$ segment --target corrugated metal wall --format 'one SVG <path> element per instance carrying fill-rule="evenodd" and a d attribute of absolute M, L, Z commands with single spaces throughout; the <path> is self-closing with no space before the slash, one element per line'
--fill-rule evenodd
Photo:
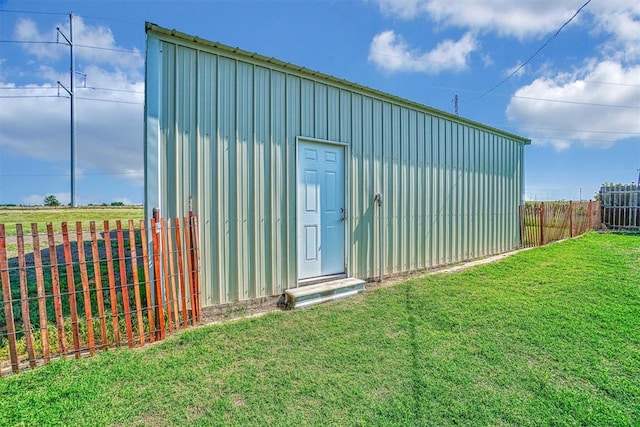
<path fill-rule="evenodd" d="M 187 213 L 191 202 L 200 222 L 203 289 L 203 306 L 278 294 L 296 285 L 296 142 L 298 137 L 347 143 L 349 275 L 363 279 L 386 275 L 447 264 L 511 250 L 519 246 L 518 214 L 523 178 L 523 149 L 527 140 L 494 130 L 358 86 L 258 58 L 203 42 L 195 42 L 156 28 L 148 33 L 147 74 L 147 209 L 157 205 L 169 216 Z M 374 202 L 376 192 L 385 195 L 382 208 Z"/>

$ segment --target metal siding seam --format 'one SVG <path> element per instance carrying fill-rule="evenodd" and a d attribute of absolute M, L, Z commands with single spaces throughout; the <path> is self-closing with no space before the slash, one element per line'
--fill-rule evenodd
<path fill-rule="evenodd" d="M 372 124 L 373 166 L 372 187 L 374 193 L 383 193 L 382 186 L 383 179 L 382 156 L 382 103 L 378 100 L 372 100 Z M 382 213 L 381 208 L 377 204 L 373 203 L 373 213 L 372 217 L 373 237 L 374 251 L 373 249 L 372 272 L 373 276 L 382 277 L 382 267 L 381 263 L 382 251 L 382 244 L 381 227 L 379 226 L 382 222 Z"/>
<path fill-rule="evenodd" d="M 371 250 L 373 243 L 370 238 L 371 192 L 370 182 L 372 177 L 370 168 L 371 160 L 371 114 L 372 108 L 371 99 L 367 97 L 362 97 L 361 121 L 362 151 L 361 171 L 362 179 L 360 191 L 360 222 L 358 225 L 361 231 L 360 269 L 360 273 L 359 277 L 367 278 L 372 277 L 370 268 Z"/>
<path fill-rule="evenodd" d="M 287 149 L 287 196 L 286 196 L 288 207 L 287 217 L 288 243 L 288 249 L 287 258 L 289 266 L 287 276 L 288 286 L 293 285 L 297 287 L 297 265 L 296 214 L 296 145 L 295 140 L 297 135 L 299 135 L 302 124 L 301 91 L 302 79 L 291 75 L 287 75 L 287 108 L 286 116 L 287 124 L 287 137 L 286 141 Z M 295 102 L 295 108 L 290 108 L 289 103 Z M 288 80 L 292 80 L 292 85 L 288 84 Z M 292 123 L 292 119 L 298 119 Z M 292 111 L 291 117 L 289 111 Z"/>
<path fill-rule="evenodd" d="M 215 188 L 217 196 L 216 199 L 216 227 L 217 237 L 216 241 L 217 269 L 218 276 L 216 298 L 216 303 L 222 303 L 226 298 L 228 282 L 226 273 L 225 262 L 225 256 L 226 252 L 225 248 L 224 195 L 225 194 L 223 173 L 224 171 L 224 146 L 221 133 L 220 106 L 221 95 L 220 84 L 220 60 L 219 56 L 215 55 L 215 104 L 216 110 L 214 114 L 215 124 L 213 128 L 215 133 L 213 140 L 215 143 L 216 161 L 215 168 L 216 179 Z"/>
<path fill-rule="evenodd" d="M 459 239 L 460 235 L 460 216 L 459 211 L 460 205 L 459 200 L 462 189 L 460 183 L 459 169 L 461 164 L 460 159 L 458 124 L 454 122 L 451 122 L 452 132 L 452 163 L 451 167 L 453 184 L 452 186 L 451 209 L 452 226 L 451 233 L 452 237 L 450 251 L 451 253 L 449 263 L 460 261 L 459 258 L 460 243 Z"/>
<path fill-rule="evenodd" d="M 399 122 L 400 112 L 400 107 L 392 104 L 391 119 L 393 148 L 392 153 L 393 168 L 392 173 L 392 181 L 393 185 L 392 196 L 389 201 L 393 203 L 392 241 L 393 245 L 391 249 L 393 256 L 393 273 L 401 271 L 400 261 L 400 229 L 399 225 L 400 217 L 401 197 L 399 189 L 400 181 L 399 177 L 400 171 L 400 130 Z"/>
<path fill-rule="evenodd" d="M 409 229 L 410 222 L 409 211 L 410 190 L 409 185 L 409 131 L 408 110 L 401 106 L 400 113 L 400 192 L 400 205 L 401 209 L 400 222 L 400 228 L 401 232 L 400 237 L 399 247 L 401 254 L 401 271 L 409 271 L 409 252 L 410 248 Z"/>
<path fill-rule="evenodd" d="M 356 94 L 352 94 L 351 119 L 352 123 L 351 130 L 351 174 L 355 178 L 351 180 L 352 185 L 357 185 L 362 182 L 360 175 L 362 155 L 361 120 L 362 109 L 361 100 L 361 96 Z M 351 274 L 358 278 L 360 264 L 359 255 L 359 248 L 362 243 L 360 233 L 356 233 L 356 225 L 359 221 L 360 207 L 359 199 L 361 196 L 361 191 L 351 191 L 352 199 L 349 199 L 349 205 L 347 209 L 351 218 L 349 222 L 349 234 L 353 235 L 352 245 L 349 246 L 350 258 L 352 261 L 351 268 Z"/>
<path fill-rule="evenodd" d="M 269 69 L 269 135 L 270 157 L 269 162 L 271 185 L 271 196 L 273 200 L 271 204 L 271 238 L 270 247 L 271 253 L 270 257 L 271 261 L 271 281 L 267 283 L 265 291 L 271 295 L 281 291 L 281 228 L 281 218 L 280 214 L 281 204 L 281 179 L 279 179 L 280 159 L 281 153 L 279 149 L 277 131 L 275 123 L 277 115 L 276 108 L 276 94 L 278 90 L 274 88 L 276 84 L 277 75 L 275 71 Z"/>
<path fill-rule="evenodd" d="M 445 241 L 447 232 L 446 227 L 445 214 L 447 190 L 446 185 L 446 144 L 445 123 L 444 119 L 438 118 L 438 184 L 437 195 L 438 199 L 437 206 L 437 210 L 438 248 L 438 260 L 437 265 L 445 265 L 446 251 Z"/>
<path fill-rule="evenodd" d="M 248 128 L 249 118 L 247 114 L 251 103 L 248 99 L 248 92 L 254 88 L 249 89 L 248 77 L 242 61 L 236 61 L 236 77 L 237 81 L 236 90 L 237 101 L 236 106 L 237 119 L 236 124 L 236 144 L 241 148 L 237 151 L 236 164 L 239 184 L 238 189 L 238 212 L 240 216 L 238 223 L 239 249 L 238 253 L 237 264 L 240 291 L 239 292 L 240 299 L 250 299 L 250 274 L 255 273 L 255 261 L 251 262 L 249 255 L 251 245 L 249 232 L 250 194 L 249 185 L 253 176 L 253 172 L 249 166 L 252 161 L 253 151 L 250 146 L 251 137 Z"/>
<path fill-rule="evenodd" d="M 425 254 L 424 250 L 425 234 L 424 208 L 425 192 L 425 163 L 424 159 L 425 151 L 425 140 L 424 113 L 418 112 L 416 116 L 417 150 L 417 164 L 416 173 L 417 185 L 416 189 L 417 195 L 416 205 L 417 227 L 417 237 L 416 241 L 417 249 L 416 257 L 417 261 L 417 268 L 421 269 L 425 268 Z"/>
<path fill-rule="evenodd" d="M 275 241 L 273 232 L 274 224 L 273 206 L 276 201 L 272 177 L 273 163 L 273 152 L 271 144 L 271 70 L 265 68 L 266 80 L 262 82 L 264 92 L 262 96 L 267 99 L 262 99 L 265 117 L 263 119 L 265 128 L 263 137 L 261 143 L 261 157 L 260 162 L 261 168 L 260 175 L 264 180 L 264 191 L 258 196 L 263 198 L 262 225 L 263 229 L 261 246 L 263 251 L 262 256 L 262 260 L 264 264 L 264 275 L 260 284 L 260 290 L 261 296 L 273 295 L 272 291 L 274 280 L 273 272 L 274 248 Z M 263 200 L 266 195 L 267 200 Z"/>
<path fill-rule="evenodd" d="M 433 134 L 432 117 L 426 113 L 424 117 L 425 125 L 425 198 L 424 218 L 425 228 L 425 267 L 433 267 L 432 257 L 433 251 L 433 233 L 432 212 L 433 202 L 432 204 L 433 192 L 433 157 L 432 153 L 433 149 Z"/>
<path fill-rule="evenodd" d="M 392 209 L 393 203 L 392 190 L 392 142 L 391 105 L 387 102 L 382 102 L 382 163 L 384 180 L 382 181 L 384 198 L 384 202 L 382 207 L 383 225 L 383 267 L 384 272 L 393 273 L 393 264 L 392 260 L 393 254 L 390 245 L 392 245 Z"/>
<path fill-rule="evenodd" d="M 440 186 L 440 119 L 432 116 L 432 141 L 431 145 L 432 157 L 432 164 L 431 171 L 432 181 L 430 195 L 431 206 L 430 209 L 430 220 L 432 232 L 431 249 L 431 257 L 433 266 L 440 264 L 439 252 L 440 244 L 440 226 L 439 203 L 442 193 Z"/>

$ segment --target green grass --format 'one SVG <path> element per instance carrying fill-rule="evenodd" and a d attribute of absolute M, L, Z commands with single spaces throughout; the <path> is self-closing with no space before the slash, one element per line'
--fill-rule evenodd
<path fill-rule="evenodd" d="M 97 228 L 102 229 L 102 224 L 104 220 L 114 221 L 119 219 L 124 220 L 134 219 L 139 220 L 143 218 L 143 208 L 136 206 L 128 206 L 124 207 L 90 207 L 72 208 L 66 207 L 48 208 L 0 207 L 0 223 L 4 223 L 7 235 L 16 235 L 15 223 L 20 223 L 23 225 L 24 233 L 29 235 L 28 241 L 30 240 L 31 228 L 31 223 L 37 223 L 40 233 L 46 233 L 46 223 L 53 222 L 55 232 L 60 231 L 60 223 L 64 221 L 69 222 L 71 230 L 75 233 L 75 221 L 83 221 L 88 231 L 88 225 L 90 221 L 96 221 Z"/>
<path fill-rule="evenodd" d="M 496 263 L 453 274 L 434 275 L 367 292 L 351 299 L 304 310 L 269 314 L 263 317 L 186 331 L 145 349 L 108 351 L 93 358 L 52 363 L 47 367 L 0 379 L 0 425 L 42 425 L 55 424 L 78 425 L 431 425 L 639 425 L 640 417 L 640 237 L 589 234 L 584 237 L 523 252 Z"/>

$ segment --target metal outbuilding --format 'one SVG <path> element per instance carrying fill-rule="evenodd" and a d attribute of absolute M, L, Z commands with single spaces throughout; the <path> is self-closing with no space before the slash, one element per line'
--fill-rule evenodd
<path fill-rule="evenodd" d="M 513 250 L 520 246 L 518 208 L 522 201 L 525 138 L 331 76 L 147 23 L 145 158 L 145 202 L 147 215 L 158 206 L 165 216 L 183 216 L 192 208 L 199 218 L 203 306 L 277 295 L 318 277 L 353 277 L 366 280 L 449 264 Z"/>

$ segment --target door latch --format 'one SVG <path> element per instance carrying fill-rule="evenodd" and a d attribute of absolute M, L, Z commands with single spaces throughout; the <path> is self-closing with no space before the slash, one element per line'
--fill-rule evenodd
<path fill-rule="evenodd" d="M 345 209 L 346 208 L 340 208 L 340 213 L 342 214 L 340 218 L 340 222 L 345 222 L 347 218 L 347 213 Z"/>

